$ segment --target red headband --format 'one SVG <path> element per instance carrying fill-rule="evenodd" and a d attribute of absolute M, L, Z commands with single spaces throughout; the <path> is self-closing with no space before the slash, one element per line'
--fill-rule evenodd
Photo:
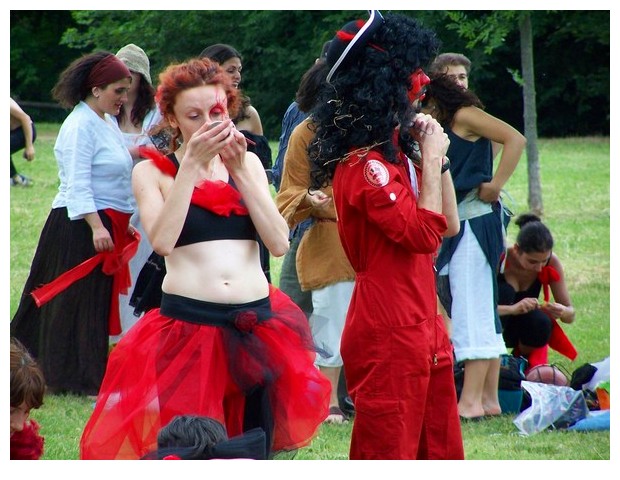
<path fill-rule="evenodd" d="M 110 54 L 98 62 L 92 69 L 86 81 L 86 88 L 99 87 L 115 82 L 124 78 L 131 77 L 131 73 L 124 63 L 114 55 Z"/>

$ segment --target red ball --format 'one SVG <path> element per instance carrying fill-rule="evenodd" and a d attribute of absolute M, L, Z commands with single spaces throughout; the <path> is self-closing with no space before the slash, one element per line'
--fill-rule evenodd
<path fill-rule="evenodd" d="M 566 376 L 558 367 L 547 364 L 543 365 L 539 365 L 532 368 L 527 372 L 526 377 L 527 382 L 528 381 L 549 384 L 559 386 L 568 386 L 569 382 Z"/>

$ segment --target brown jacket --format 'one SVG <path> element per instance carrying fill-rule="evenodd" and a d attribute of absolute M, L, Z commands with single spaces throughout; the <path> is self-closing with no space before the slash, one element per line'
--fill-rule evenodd
<path fill-rule="evenodd" d="M 355 280 L 355 273 L 346 256 L 340 241 L 336 220 L 337 215 L 332 201 L 326 209 L 314 210 L 306 200 L 306 196 L 310 183 L 310 163 L 308 158 L 307 149 L 314 136 L 314 132 L 309 128 L 310 122 L 306 119 L 293 130 L 284 159 L 281 186 L 275 200 L 279 210 L 291 228 L 309 217 L 315 218 L 313 224 L 304 234 L 297 252 L 296 263 L 300 286 L 303 291 L 319 289 L 338 282 Z M 332 187 L 328 186 L 321 191 L 332 197 Z"/>

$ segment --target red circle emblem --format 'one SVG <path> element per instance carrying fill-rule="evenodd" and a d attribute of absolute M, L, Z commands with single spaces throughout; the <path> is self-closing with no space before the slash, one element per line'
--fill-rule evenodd
<path fill-rule="evenodd" d="M 389 180 L 389 172 L 385 166 L 380 161 L 376 160 L 369 160 L 364 167 L 364 176 L 367 182 L 371 185 L 377 187 L 382 187 L 388 184 Z"/>

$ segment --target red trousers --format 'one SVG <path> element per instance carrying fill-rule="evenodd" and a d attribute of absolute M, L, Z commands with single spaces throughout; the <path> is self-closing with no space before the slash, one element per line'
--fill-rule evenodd
<path fill-rule="evenodd" d="M 341 347 L 347 385 L 356 409 L 351 441 L 350 459 L 464 459 L 464 454 L 453 372 L 453 351 L 442 319 L 439 315 L 420 324 L 378 328 L 372 317 L 357 317 L 345 327 Z"/>

